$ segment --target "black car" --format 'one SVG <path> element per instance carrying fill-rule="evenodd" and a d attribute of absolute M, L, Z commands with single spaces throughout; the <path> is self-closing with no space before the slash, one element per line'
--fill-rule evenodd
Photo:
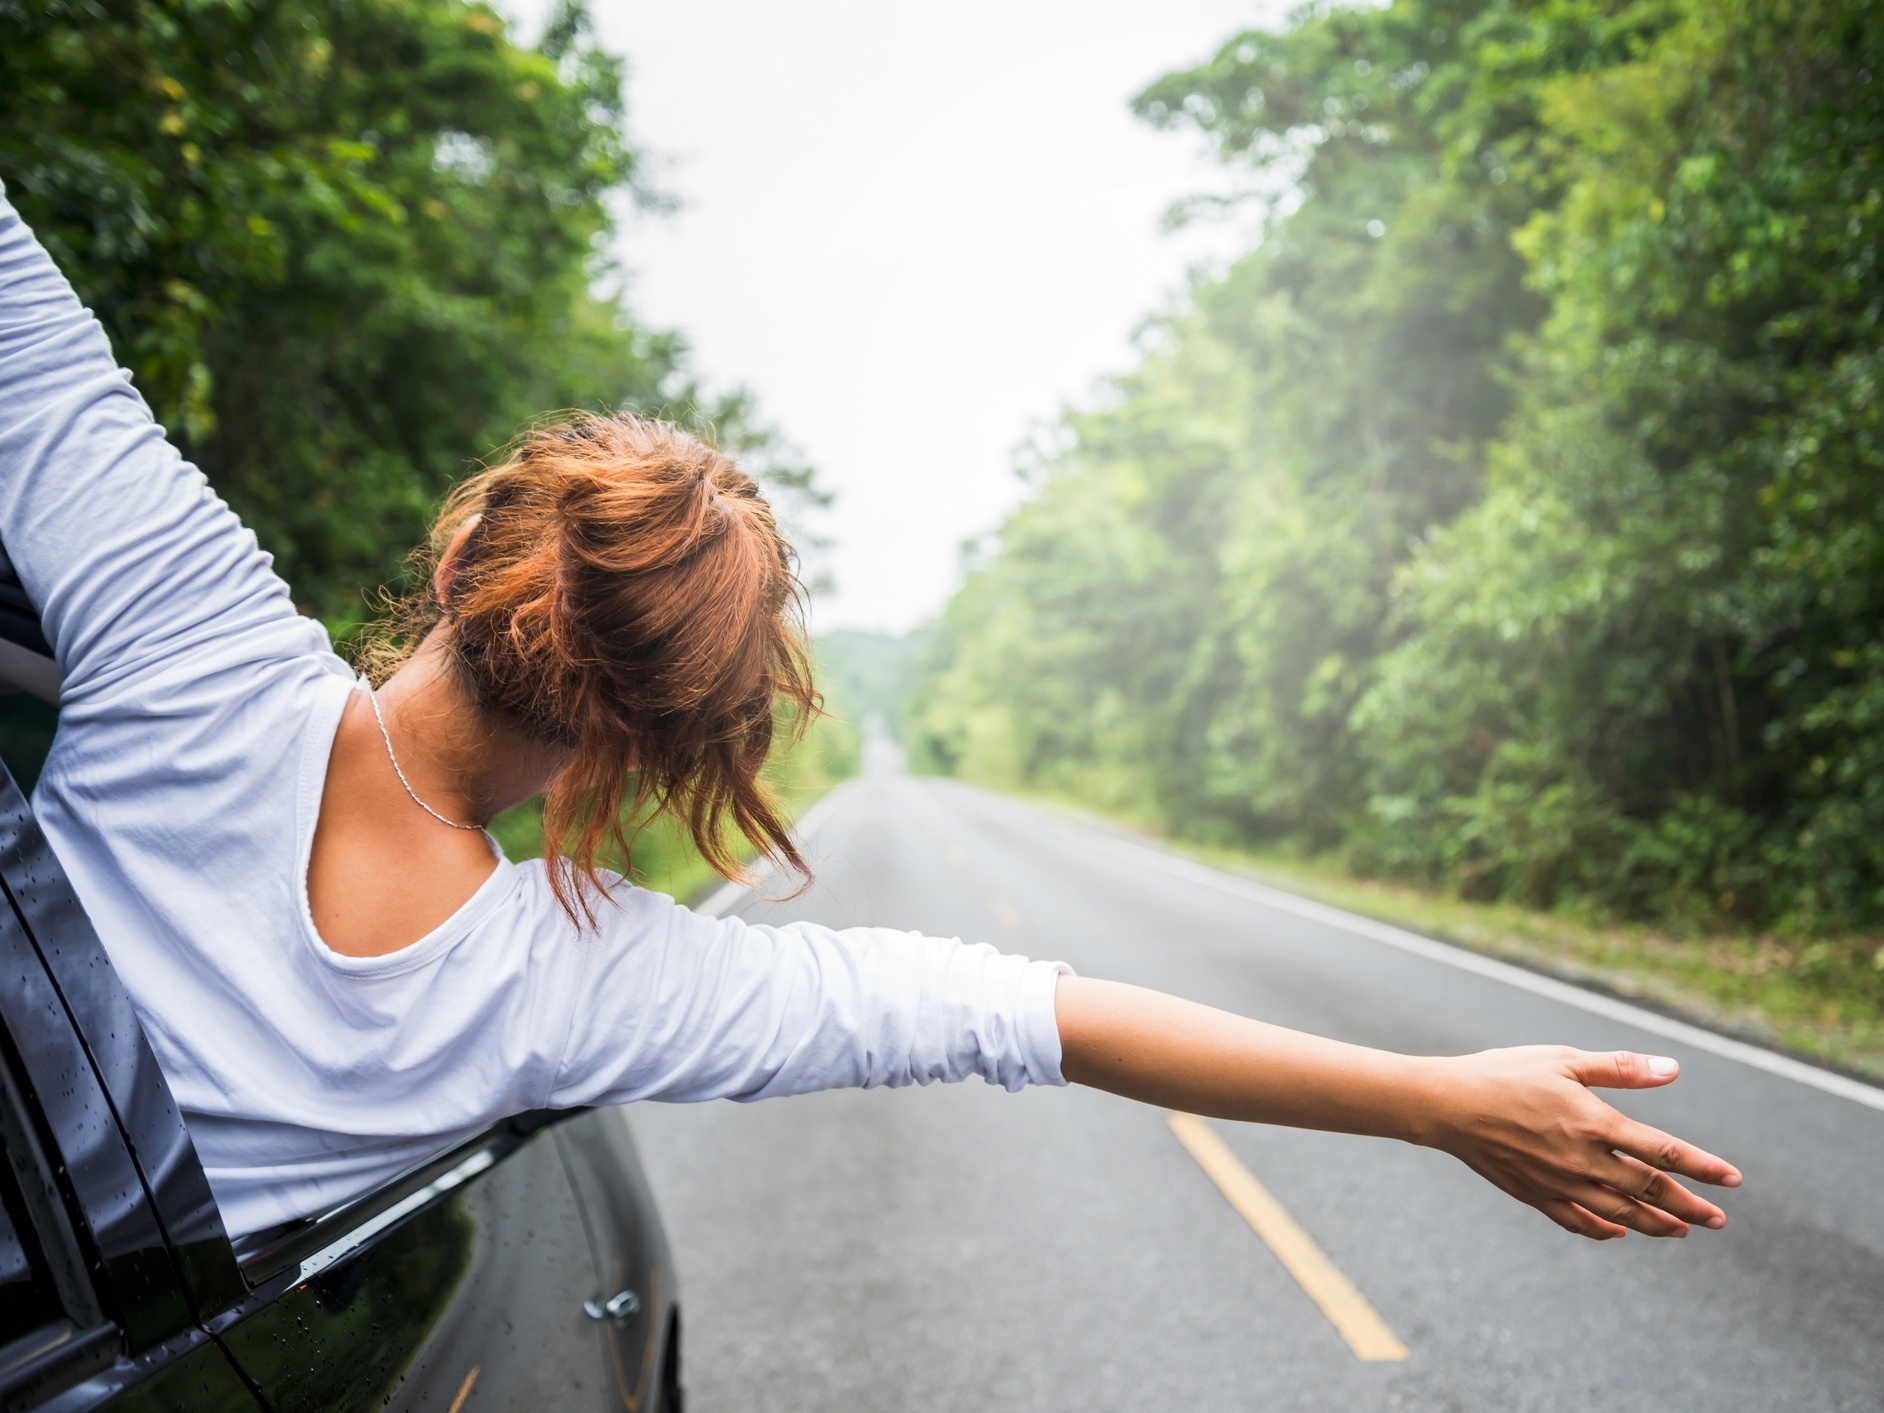
<path fill-rule="evenodd" d="M 172 1096 L 109 959 L 9 769 L 0 768 L 0 1214 L 0 1409 L 302 1413 L 424 1408 L 444 1413 L 486 1409 L 680 1411 L 680 1311 L 665 1236 L 620 1110 L 519 1115 L 333 1211 L 279 1232 L 240 1254 L 232 1245 Z M 57 677 L 33 607 L 0 554 L 0 682 L 56 699 Z"/>

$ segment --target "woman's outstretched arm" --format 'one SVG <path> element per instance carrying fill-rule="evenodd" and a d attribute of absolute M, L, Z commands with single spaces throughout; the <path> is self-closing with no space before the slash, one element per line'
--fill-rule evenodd
<path fill-rule="evenodd" d="M 1411 1057 L 1311 1036 L 1129 985 L 1062 975 L 1055 995 L 1066 1079 L 1160 1106 L 1223 1118 L 1395 1138 L 1451 1153 L 1498 1187 L 1575 1233 L 1597 1239 L 1621 1237 L 1627 1228 L 1653 1236 L 1684 1236 L 1692 1224 L 1721 1228 L 1725 1214 L 1669 1177 L 1671 1173 L 1726 1187 L 1738 1186 L 1741 1174 L 1726 1162 L 1622 1114 L 1593 1094 L 1590 1087 L 1652 1088 L 1674 1080 L 1675 1062 L 1627 1052 L 1593 1053 L 1553 1046 L 1520 1047 L 1457 1057 Z"/>

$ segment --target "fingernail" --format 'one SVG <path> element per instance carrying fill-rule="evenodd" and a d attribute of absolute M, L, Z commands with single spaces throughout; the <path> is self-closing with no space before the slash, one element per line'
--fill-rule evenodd
<path fill-rule="evenodd" d="M 1679 1063 L 1670 1057 L 1649 1057 L 1648 1065 L 1651 1075 L 1659 1078 L 1671 1076 L 1677 1073 L 1679 1069 Z"/>
<path fill-rule="evenodd" d="M 1726 1219 L 1724 1215 L 1718 1215 L 1707 1218 L 1705 1224 L 1708 1228 L 1716 1230 L 1723 1228 L 1726 1223 Z"/>

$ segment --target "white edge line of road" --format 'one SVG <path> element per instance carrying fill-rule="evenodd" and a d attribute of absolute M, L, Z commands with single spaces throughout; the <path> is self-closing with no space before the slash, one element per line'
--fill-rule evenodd
<path fill-rule="evenodd" d="M 762 875 L 751 883 L 730 881 L 716 891 L 694 911 L 706 916 L 718 918 L 728 914 L 766 878 Z M 838 796 L 847 782 L 840 782 L 817 801 L 793 826 L 793 834 L 802 839 L 809 839 L 827 818 Z"/>
<path fill-rule="evenodd" d="M 1884 1090 L 1660 1013 L 1379 921 L 1324 904 L 1179 856 L 1086 828 L 1074 828 L 1056 821 L 1056 832 L 1093 849 L 1363 937 L 1466 972 L 1472 973 L 1760 1070 L 1879 1111 L 1884 1111 Z"/>

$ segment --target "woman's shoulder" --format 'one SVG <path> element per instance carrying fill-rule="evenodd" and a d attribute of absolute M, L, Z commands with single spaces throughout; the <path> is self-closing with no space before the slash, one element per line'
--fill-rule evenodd
<path fill-rule="evenodd" d="M 556 948 L 569 958 L 621 960 L 625 953 L 671 944 L 707 945 L 729 927 L 739 929 L 744 925 L 699 911 L 664 893 L 648 889 L 609 869 L 597 869 L 600 888 L 584 888 L 578 912 L 586 911 L 586 918 L 572 918 L 551 878 L 549 863 L 539 856 L 514 863 L 513 917 L 528 919 L 528 930 L 539 943 Z"/>

